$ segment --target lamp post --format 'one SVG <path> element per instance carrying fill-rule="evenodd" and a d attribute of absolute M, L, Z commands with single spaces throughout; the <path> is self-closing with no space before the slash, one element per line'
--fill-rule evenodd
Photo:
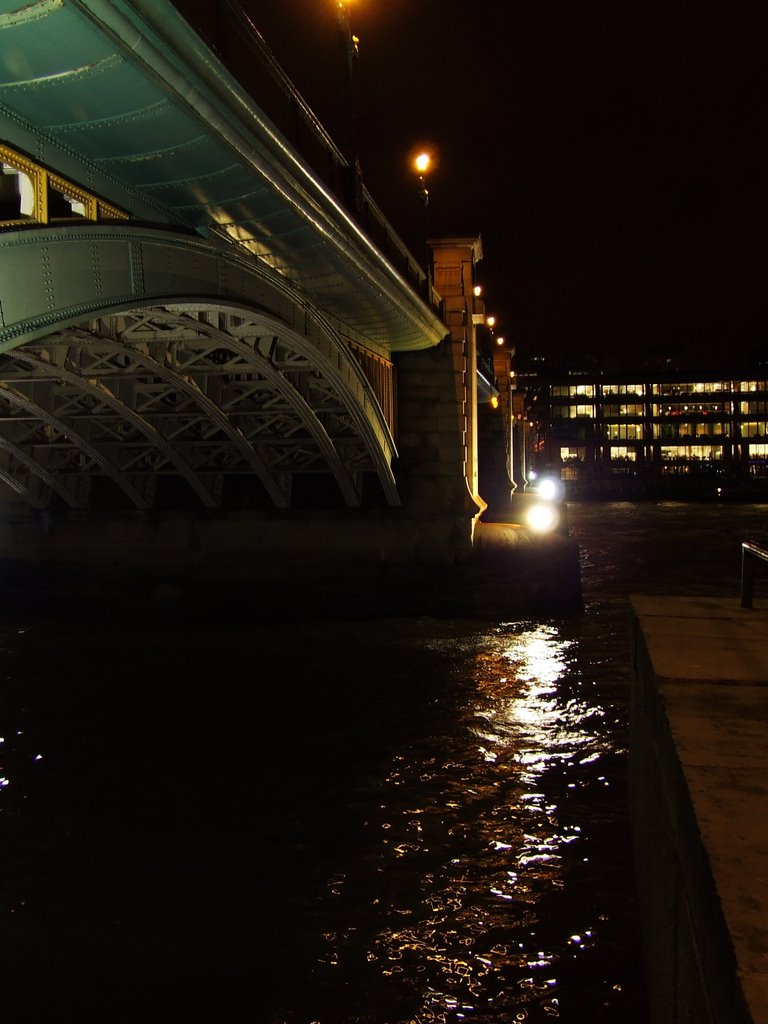
<path fill-rule="evenodd" d="M 355 64 L 359 57 L 359 37 L 352 32 L 349 7 L 350 0 L 336 0 L 337 19 L 341 33 L 346 63 L 347 107 L 347 157 L 351 179 L 352 202 L 356 210 L 361 209 L 362 189 L 362 173 L 357 148 L 357 120 L 355 78 Z"/>
<path fill-rule="evenodd" d="M 429 247 L 428 220 L 428 212 L 429 194 L 426 184 L 426 176 L 432 162 L 432 157 L 428 152 L 422 151 L 414 159 L 413 164 L 418 176 L 419 186 L 418 195 L 423 207 L 423 238 L 426 276 L 427 300 L 431 301 L 431 256 Z"/>

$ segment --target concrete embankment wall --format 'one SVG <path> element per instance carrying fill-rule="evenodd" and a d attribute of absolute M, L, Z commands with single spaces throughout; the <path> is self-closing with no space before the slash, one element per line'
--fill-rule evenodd
<path fill-rule="evenodd" d="M 768 1019 L 768 664 L 768 612 L 741 609 L 736 599 L 633 597 L 631 607 L 632 688 L 630 750 L 630 807 L 652 1024 L 764 1024 Z"/>
<path fill-rule="evenodd" d="M 101 515 L 33 516 L 0 521 L 0 608 L 47 604 L 64 610 L 69 602 L 115 606 L 199 610 L 209 607 L 243 612 L 311 615 L 388 614 L 435 614 L 506 617 L 539 612 L 569 612 L 582 608 L 577 543 L 556 533 L 540 539 L 511 524 L 476 524 L 473 534 L 458 530 L 455 516 L 413 518 L 394 510 L 385 513 L 254 515 L 250 513 Z"/>

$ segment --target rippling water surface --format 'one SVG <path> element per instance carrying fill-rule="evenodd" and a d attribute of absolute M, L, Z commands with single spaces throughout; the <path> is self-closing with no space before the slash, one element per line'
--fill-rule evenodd
<path fill-rule="evenodd" d="M 532 1021 L 646 1022 L 626 807 L 627 597 L 628 593 L 738 593 L 740 541 L 766 541 L 766 506 L 572 505 L 570 530 L 581 546 L 586 611 L 568 619 L 481 623 L 424 619 L 270 624 L 223 618 L 186 625 L 104 617 L 103 621 L 7 621 L 2 625 L 0 706 L 0 942 L 6 1021 L 252 1021 L 267 1024 L 393 1024 Z"/>

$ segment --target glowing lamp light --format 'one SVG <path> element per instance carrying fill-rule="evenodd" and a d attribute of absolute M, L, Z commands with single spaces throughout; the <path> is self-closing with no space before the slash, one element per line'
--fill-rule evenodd
<path fill-rule="evenodd" d="M 486 320 L 486 323 L 489 328 L 491 328 L 495 325 L 496 319 L 494 316 L 488 316 Z"/>
<path fill-rule="evenodd" d="M 540 497 L 548 501 L 559 501 L 562 495 L 562 484 L 557 480 L 550 477 L 545 477 L 539 483 L 537 487 L 537 492 Z"/>
<path fill-rule="evenodd" d="M 490 403 L 492 408 L 494 409 L 498 408 L 499 404 L 499 401 L 497 396 L 492 396 L 490 399 Z"/>
<path fill-rule="evenodd" d="M 428 170 L 431 163 L 431 157 L 429 153 L 423 152 L 417 155 L 414 160 L 414 164 L 415 168 L 420 175 L 424 175 Z"/>
<path fill-rule="evenodd" d="M 550 532 L 555 529 L 558 523 L 558 514 L 556 508 L 549 504 L 534 504 L 528 511 L 526 517 L 527 524 L 532 531 L 539 533 L 545 533 Z"/>
<path fill-rule="evenodd" d="M 473 287 L 473 292 L 476 297 L 479 297 L 482 293 L 482 288 L 479 284 Z"/>
<path fill-rule="evenodd" d="M 496 344 L 499 346 L 503 346 L 506 339 L 502 336 L 498 336 L 496 339 Z"/>

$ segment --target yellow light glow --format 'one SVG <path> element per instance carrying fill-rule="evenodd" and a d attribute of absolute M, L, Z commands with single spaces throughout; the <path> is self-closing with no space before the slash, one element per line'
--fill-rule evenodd
<path fill-rule="evenodd" d="M 491 403 L 492 408 L 496 409 L 499 405 L 499 401 L 497 396 L 492 396 L 490 400 L 490 405 Z"/>
<path fill-rule="evenodd" d="M 421 152 L 415 158 L 414 165 L 419 174 L 425 174 L 429 168 L 431 162 L 431 158 L 430 154 L 426 152 Z"/>
<path fill-rule="evenodd" d="M 475 285 L 473 291 L 475 296 L 478 297 L 482 294 L 482 289 L 480 285 Z"/>
<path fill-rule="evenodd" d="M 488 316 L 486 320 L 486 322 L 487 326 L 491 328 L 495 325 L 496 319 L 494 316 Z"/>
<path fill-rule="evenodd" d="M 502 346 L 503 345 L 505 340 L 503 336 L 499 336 L 496 338 L 496 342 L 498 346 Z"/>

